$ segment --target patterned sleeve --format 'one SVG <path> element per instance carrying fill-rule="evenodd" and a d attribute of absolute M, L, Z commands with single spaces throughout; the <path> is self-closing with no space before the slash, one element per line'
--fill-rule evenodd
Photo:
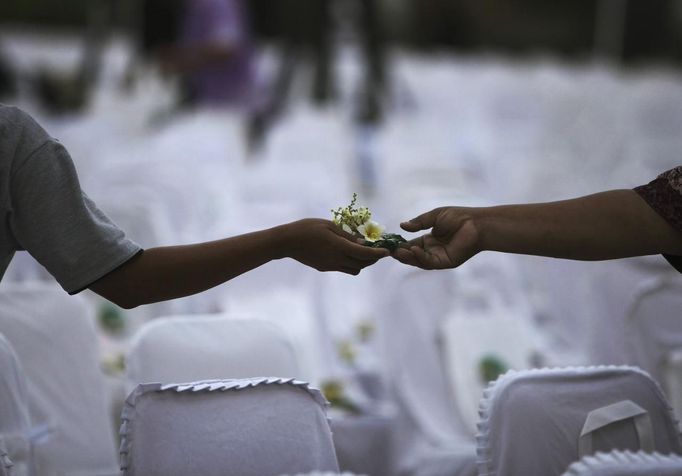
<path fill-rule="evenodd" d="M 640 195 L 648 204 L 672 226 L 679 231 L 682 231 L 682 165 L 661 174 L 654 180 L 647 184 L 635 188 L 634 191 Z M 682 273 L 682 256 L 663 255 L 678 271 Z"/>

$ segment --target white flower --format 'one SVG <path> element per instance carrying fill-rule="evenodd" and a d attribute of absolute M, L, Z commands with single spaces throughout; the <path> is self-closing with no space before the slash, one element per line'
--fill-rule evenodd
<path fill-rule="evenodd" d="M 371 242 L 375 242 L 382 238 L 381 237 L 385 229 L 385 227 L 381 225 L 374 221 L 371 220 L 358 227 L 358 232 L 363 236 L 366 241 Z"/>
<path fill-rule="evenodd" d="M 346 233 L 350 234 L 353 234 L 353 231 L 348 224 L 344 223 L 342 224 L 342 228 Z"/>

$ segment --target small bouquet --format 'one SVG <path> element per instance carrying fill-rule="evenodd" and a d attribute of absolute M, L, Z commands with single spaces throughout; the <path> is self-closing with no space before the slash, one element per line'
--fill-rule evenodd
<path fill-rule="evenodd" d="M 399 247 L 401 243 L 407 242 L 403 237 L 397 234 L 384 232 L 385 227 L 376 222 L 371 220 L 372 214 L 370 210 L 366 207 L 362 207 L 356 208 L 357 194 L 354 193 L 350 204 L 345 207 L 340 207 L 335 210 L 331 210 L 333 217 L 333 222 L 349 234 L 361 236 L 364 240 L 366 245 L 375 248 L 385 248 L 392 252 Z"/>

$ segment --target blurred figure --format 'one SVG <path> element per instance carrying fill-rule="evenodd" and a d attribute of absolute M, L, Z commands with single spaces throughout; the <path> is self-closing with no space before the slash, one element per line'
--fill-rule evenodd
<path fill-rule="evenodd" d="M 232 107 L 242 110 L 251 109 L 255 96 L 254 51 L 245 6 L 241 0 L 146 0 L 143 13 L 143 50 L 156 61 L 164 72 L 180 76 L 182 80 L 182 103 L 186 105 Z"/>
<path fill-rule="evenodd" d="M 286 109 L 292 84 L 296 71 L 308 55 L 312 60 L 312 86 L 310 90 L 311 101 L 318 105 L 326 105 L 336 97 L 336 87 L 333 66 L 335 58 L 335 25 L 337 6 L 348 6 L 355 31 L 360 41 L 363 54 L 365 74 L 358 95 L 355 116 L 360 123 L 377 123 L 382 119 L 381 98 L 386 88 L 385 57 L 385 43 L 382 28 L 379 2 L 375 0 L 278 0 L 274 5 L 275 16 L 279 20 L 282 39 L 279 69 L 273 81 L 265 104 L 253 117 L 251 125 L 251 146 L 257 148 L 263 140 L 268 130 Z"/>
<path fill-rule="evenodd" d="M 190 97 L 195 104 L 205 106 L 228 106 L 243 109 L 251 108 L 254 100 L 255 86 L 254 52 L 249 29 L 246 10 L 241 0 L 186 0 L 183 30 L 179 44 L 162 52 L 161 61 L 164 69 L 186 76 Z"/>
<path fill-rule="evenodd" d="M 80 58 L 75 69 L 68 72 L 56 71 L 49 67 L 42 67 L 33 75 L 28 78 L 34 92 L 45 111 L 55 115 L 66 114 L 83 111 L 89 104 L 92 96 L 97 86 L 102 63 L 102 57 L 105 44 L 110 32 L 111 22 L 111 3 L 107 0 L 94 0 L 87 5 L 87 19 L 85 27 L 82 33 L 82 46 L 80 50 Z"/>

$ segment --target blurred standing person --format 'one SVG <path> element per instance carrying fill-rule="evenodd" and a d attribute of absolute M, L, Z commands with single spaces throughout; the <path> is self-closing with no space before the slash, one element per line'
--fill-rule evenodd
<path fill-rule="evenodd" d="M 225 106 L 247 111 L 252 107 L 255 99 L 255 75 L 254 52 L 247 12 L 242 0 L 184 0 L 184 17 L 178 42 L 160 48 L 158 56 L 162 67 L 165 71 L 181 75 L 185 80 L 190 104 L 204 106 Z"/>
<path fill-rule="evenodd" d="M 324 106 L 336 98 L 336 86 L 333 68 L 335 57 L 335 8 L 340 5 L 348 6 L 352 23 L 361 47 L 365 74 L 359 90 L 355 113 L 356 120 L 361 123 L 378 123 L 382 118 L 381 97 L 386 89 L 385 44 L 381 21 L 380 6 L 378 0 L 276 0 L 274 9 L 282 39 L 279 69 L 272 82 L 266 101 L 253 117 L 251 126 L 252 146 L 258 146 L 271 126 L 283 113 L 286 108 L 294 76 L 303 58 L 309 57 L 312 67 L 310 98 L 314 104 Z"/>

